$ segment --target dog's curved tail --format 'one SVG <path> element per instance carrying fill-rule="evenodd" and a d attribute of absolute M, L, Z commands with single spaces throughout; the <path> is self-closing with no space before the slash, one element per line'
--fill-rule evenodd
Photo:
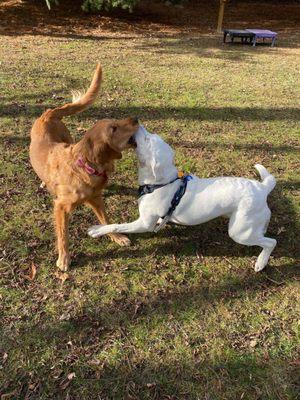
<path fill-rule="evenodd" d="M 276 180 L 274 176 L 268 172 L 268 171 L 264 166 L 260 164 L 256 164 L 255 167 L 255 168 L 258 172 L 262 180 L 262 184 L 266 189 L 268 194 L 269 193 L 274 189 L 274 188 L 276 184 Z"/>
<path fill-rule="evenodd" d="M 57 108 L 45 111 L 46 116 L 50 118 L 62 119 L 63 117 L 72 115 L 80 112 L 84 110 L 90 106 L 95 101 L 100 89 L 101 84 L 102 80 L 102 69 L 100 64 L 97 64 L 96 70 L 95 70 L 93 78 L 89 88 L 83 95 L 73 95 L 73 102 L 69 103 Z"/>

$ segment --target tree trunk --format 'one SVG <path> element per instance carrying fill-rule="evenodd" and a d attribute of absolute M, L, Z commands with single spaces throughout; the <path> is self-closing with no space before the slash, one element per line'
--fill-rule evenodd
<path fill-rule="evenodd" d="M 222 32 L 222 28 L 224 13 L 224 11 L 226 0 L 220 0 L 220 5 L 218 19 L 217 32 L 220 33 Z"/>

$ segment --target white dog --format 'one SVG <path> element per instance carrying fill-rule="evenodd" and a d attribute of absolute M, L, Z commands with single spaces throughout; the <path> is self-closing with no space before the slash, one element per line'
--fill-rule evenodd
<path fill-rule="evenodd" d="M 275 178 L 261 165 L 257 164 L 255 167 L 261 176 L 262 182 L 238 177 L 221 177 L 201 179 L 193 175 L 190 176 L 188 182 L 178 179 L 178 172 L 173 162 L 174 153 L 168 144 L 163 141 L 158 135 L 149 133 L 141 126 L 135 136 L 137 146 L 136 150 L 139 162 L 139 183 L 142 194 L 138 201 L 140 217 L 134 222 L 122 224 L 98 225 L 91 227 L 88 232 L 90 236 L 95 237 L 115 232 L 120 233 L 128 233 L 155 232 L 167 221 L 182 225 L 195 225 L 200 224 L 220 216 L 229 216 L 229 235 L 235 242 L 250 246 L 259 246 L 263 248 L 255 264 L 255 271 L 261 271 L 267 264 L 271 253 L 276 245 L 276 240 L 264 236 L 270 219 L 271 213 L 267 203 L 267 197 L 276 184 Z M 184 193 L 178 205 L 174 210 L 170 209 L 171 203 L 178 189 Z"/>

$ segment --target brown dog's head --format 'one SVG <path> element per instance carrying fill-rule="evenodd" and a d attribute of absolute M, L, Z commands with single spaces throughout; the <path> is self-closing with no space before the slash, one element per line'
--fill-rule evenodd
<path fill-rule="evenodd" d="M 98 165 L 104 164 L 114 159 L 118 159 L 122 158 L 122 151 L 130 147 L 134 147 L 134 141 L 132 137 L 138 129 L 139 125 L 137 118 L 128 118 L 121 120 L 104 119 L 97 122 L 95 126 L 86 132 L 82 141 L 81 151 L 86 160 Z"/>

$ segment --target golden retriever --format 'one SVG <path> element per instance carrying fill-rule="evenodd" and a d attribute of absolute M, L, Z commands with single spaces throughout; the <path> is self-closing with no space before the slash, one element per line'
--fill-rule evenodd
<path fill-rule="evenodd" d="M 69 131 L 62 121 L 63 117 L 81 112 L 94 102 L 99 91 L 102 79 L 102 70 L 100 65 L 98 64 L 90 86 L 85 94 L 73 102 L 54 109 L 50 109 L 44 112 L 34 123 L 31 131 L 30 160 L 33 168 L 54 198 L 54 215 L 56 230 L 58 257 L 56 265 L 60 270 L 64 271 L 68 269 L 70 261 L 68 246 L 69 238 L 68 231 L 69 215 L 76 206 L 83 203 L 91 207 L 98 218 L 101 224 L 109 224 L 105 213 L 102 195 L 102 191 L 114 166 L 114 160 L 122 158 L 121 152 L 132 145 L 131 138 L 138 128 L 138 121 L 135 117 L 121 120 L 104 119 L 97 122 L 92 128 L 87 131 L 79 142 L 74 143 Z M 129 245 L 130 241 L 125 235 L 115 234 L 110 234 L 111 239 L 121 245 Z"/>

